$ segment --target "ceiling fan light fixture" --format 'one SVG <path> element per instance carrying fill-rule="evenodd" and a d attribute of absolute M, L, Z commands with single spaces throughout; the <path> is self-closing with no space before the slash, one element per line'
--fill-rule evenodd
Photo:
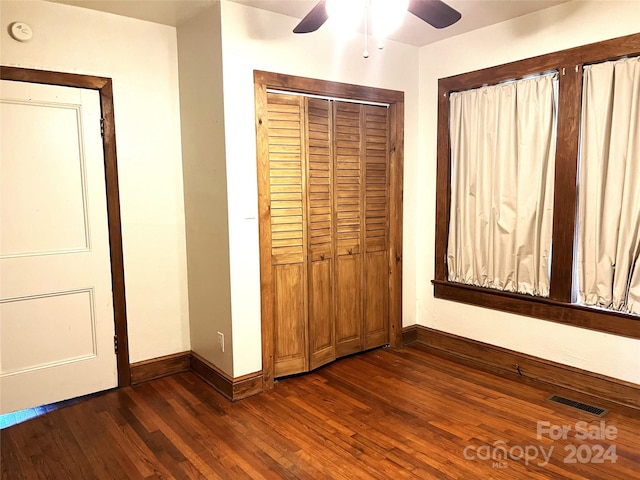
<path fill-rule="evenodd" d="M 326 0 L 326 12 L 331 28 L 342 35 L 346 35 L 355 33 L 362 22 L 366 9 L 366 0 Z"/>
<path fill-rule="evenodd" d="M 385 38 L 399 28 L 403 21 L 409 5 L 409 0 L 370 0 L 370 12 L 373 34 L 376 38 L 381 39 Z"/>

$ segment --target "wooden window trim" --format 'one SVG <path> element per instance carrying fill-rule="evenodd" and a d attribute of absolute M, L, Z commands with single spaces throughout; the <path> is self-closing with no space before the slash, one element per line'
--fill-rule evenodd
<path fill-rule="evenodd" d="M 632 315 L 573 304 L 571 284 L 574 258 L 574 232 L 576 227 L 578 142 L 581 102 L 583 66 L 640 54 L 640 33 L 561 51 L 446 78 L 439 79 L 438 88 L 435 263 L 434 296 L 440 298 L 629 337 L 640 338 L 640 317 Z M 452 92 L 466 90 L 551 70 L 559 71 L 559 95 L 553 226 L 550 298 L 534 297 L 456 283 L 447 281 L 447 245 L 449 225 L 451 182 L 449 131 L 449 97 Z"/>
<path fill-rule="evenodd" d="M 257 150 L 259 233 L 260 243 L 262 355 L 263 389 L 268 390 L 273 388 L 274 352 L 273 336 L 274 332 L 274 288 L 271 267 L 271 243 L 269 202 L 268 133 L 265 128 L 261 128 L 267 111 L 267 89 L 271 89 L 296 93 L 318 95 L 367 102 L 389 103 L 390 139 L 390 227 L 389 250 L 391 271 L 390 276 L 389 305 L 389 342 L 391 346 L 398 347 L 402 345 L 402 212 L 403 186 L 404 138 L 404 92 L 375 88 L 254 70 L 255 115 Z"/>
<path fill-rule="evenodd" d="M 115 330 L 118 340 L 117 366 L 119 387 L 129 386 L 131 382 L 130 373 L 125 291 L 121 224 L 117 163 L 112 78 L 20 68 L 8 66 L 0 66 L 0 79 L 7 80 L 73 87 L 96 90 L 99 92 L 104 131 L 103 142 L 109 237 Z"/>

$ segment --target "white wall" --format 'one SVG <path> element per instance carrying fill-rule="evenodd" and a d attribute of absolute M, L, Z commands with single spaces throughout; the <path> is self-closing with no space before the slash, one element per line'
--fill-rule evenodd
<path fill-rule="evenodd" d="M 220 3 L 215 3 L 192 18 L 180 24 L 177 29 L 180 84 L 180 100 L 182 135 L 182 151 L 189 288 L 189 309 L 191 349 L 229 375 L 233 375 L 231 300 L 229 262 L 229 238 L 227 214 L 226 162 L 223 99 Z M 224 335 L 225 349 L 219 348 L 218 331 Z"/>
<path fill-rule="evenodd" d="M 362 58 L 363 44 L 362 35 L 342 46 L 326 27 L 315 33 L 304 35 L 293 35 L 292 30 L 299 20 L 293 18 L 222 1 L 222 31 L 225 119 L 229 216 L 234 377 L 261 370 L 259 245 L 257 215 L 257 185 L 253 69 L 405 91 L 405 205 L 416 203 L 418 150 L 418 48 L 388 41 L 383 52 L 371 47 L 371 56 L 367 59 Z M 415 232 L 415 220 L 405 216 L 404 243 L 404 315 L 406 323 L 415 323 Z"/>
<path fill-rule="evenodd" d="M 7 65 L 109 77 L 113 79 L 115 117 L 121 208 L 130 356 L 132 362 L 183 351 L 190 349 L 188 317 L 183 197 L 181 161 L 176 32 L 174 28 L 70 6 L 38 1 L 4 1 L 0 2 L 0 63 Z M 15 20 L 29 23 L 34 33 L 31 42 L 19 43 L 9 37 L 6 27 Z"/>
<path fill-rule="evenodd" d="M 640 384 L 640 341 L 536 319 L 513 315 L 433 298 L 432 280 L 434 273 L 435 179 L 436 169 L 437 79 L 633 33 L 640 32 L 640 1 L 621 2 L 609 1 L 592 2 L 575 1 L 420 48 L 420 161 L 417 167 L 419 188 L 415 204 L 405 203 L 405 222 L 418 218 L 416 243 L 420 246 L 417 257 L 417 318 L 419 324 L 624 380 Z"/>

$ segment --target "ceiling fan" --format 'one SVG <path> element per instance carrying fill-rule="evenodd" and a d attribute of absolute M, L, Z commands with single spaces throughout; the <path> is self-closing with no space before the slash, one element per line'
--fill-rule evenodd
<path fill-rule="evenodd" d="M 445 28 L 457 22 L 461 17 L 461 13 L 440 0 L 409 0 L 407 10 L 411 13 L 432 26 L 439 29 Z M 319 29 L 328 19 L 327 4 L 330 0 L 321 0 L 315 6 L 301 21 L 294 29 L 293 32 L 298 34 L 305 33 L 310 33 Z M 365 6 L 369 6 L 370 0 L 366 0 Z"/>

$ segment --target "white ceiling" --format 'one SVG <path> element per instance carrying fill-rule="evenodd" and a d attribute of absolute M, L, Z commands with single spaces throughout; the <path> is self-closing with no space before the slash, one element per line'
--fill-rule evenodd
<path fill-rule="evenodd" d="M 498 23 L 563 3 L 569 0 L 445 0 L 449 5 L 462 13 L 462 19 L 451 27 L 439 30 L 432 27 L 408 12 L 401 27 L 388 38 L 404 43 L 417 46 L 423 46 L 450 37 Z M 55 2 L 78 6 L 159 23 L 174 26 L 195 15 L 217 0 L 48 0 Z M 241 4 L 266 10 L 301 19 L 319 0 L 228 0 Z"/>
<path fill-rule="evenodd" d="M 176 26 L 183 21 L 195 15 L 215 2 L 215 0 L 47 0 L 53 2 L 82 7 L 119 15 L 153 22 L 172 26 Z"/>

